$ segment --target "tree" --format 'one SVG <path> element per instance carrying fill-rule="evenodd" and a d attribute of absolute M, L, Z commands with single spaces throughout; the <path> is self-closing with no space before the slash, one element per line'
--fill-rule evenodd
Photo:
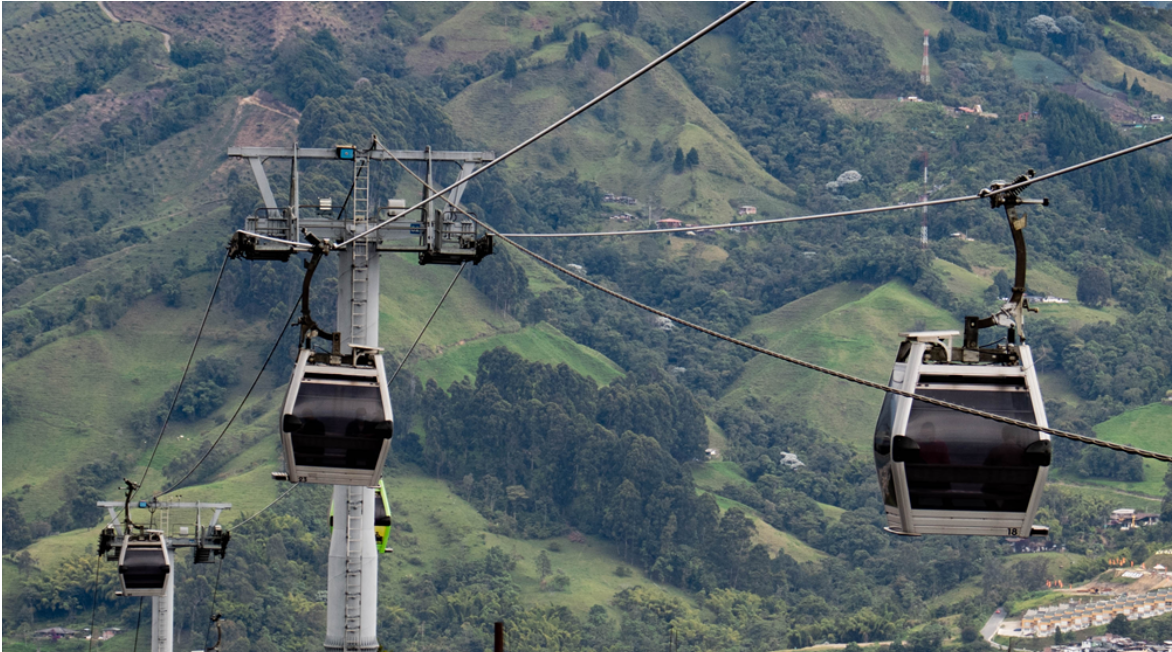
<path fill-rule="evenodd" d="M 503 79 L 508 80 L 515 78 L 518 72 L 517 62 L 514 56 L 509 56 L 505 64 L 502 74 Z"/>
<path fill-rule="evenodd" d="M 1105 270 L 1093 265 L 1086 268 L 1080 276 L 1077 288 L 1077 297 L 1080 302 L 1092 307 L 1099 307 L 1105 304 L 1112 296 L 1110 279 Z"/>
<path fill-rule="evenodd" d="M 695 148 L 691 148 L 688 152 L 686 156 L 686 164 L 688 168 L 692 168 L 696 167 L 699 163 L 699 158 L 697 150 Z"/>
<path fill-rule="evenodd" d="M 677 148 L 673 162 L 673 172 L 676 174 L 681 174 L 685 168 L 685 158 L 682 149 Z"/>
<path fill-rule="evenodd" d="M 541 49 L 542 45 L 542 39 L 540 35 L 536 35 L 532 43 L 532 49 L 536 51 Z"/>
<path fill-rule="evenodd" d="M 1000 270 L 993 276 L 993 282 L 997 290 L 998 297 L 1009 297 L 1012 292 L 1012 282 L 1004 270 Z"/>
<path fill-rule="evenodd" d="M 538 572 L 541 580 L 543 580 L 552 573 L 552 567 L 551 562 L 545 550 L 542 550 L 539 555 L 536 562 Z"/>
<path fill-rule="evenodd" d="M 1131 625 L 1127 618 L 1127 616 L 1121 613 L 1116 615 L 1107 626 L 1107 632 L 1119 636 L 1129 636 L 1131 632 Z"/>
<path fill-rule="evenodd" d="M 604 69 L 604 70 L 609 68 L 611 63 L 610 57 L 608 53 L 606 47 L 600 49 L 598 57 L 596 62 L 599 68 Z"/>
<path fill-rule="evenodd" d="M 602 9 L 607 15 L 607 22 L 617 24 L 629 33 L 634 26 L 638 19 L 638 3 L 631 1 L 613 1 L 609 0 L 602 3 Z"/>
<path fill-rule="evenodd" d="M 662 142 L 656 138 L 650 146 L 649 157 L 652 162 L 660 162 L 664 157 L 664 148 Z"/>

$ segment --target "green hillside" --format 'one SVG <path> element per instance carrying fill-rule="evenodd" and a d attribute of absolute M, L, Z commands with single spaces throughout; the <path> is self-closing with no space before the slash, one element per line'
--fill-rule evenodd
<path fill-rule="evenodd" d="M 898 283 L 889 283 L 871 290 L 855 285 L 838 285 L 822 290 L 756 319 L 741 335 L 765 337 L 769 349 L 878 382 L 887 381 L 901 331 L 916 329 L 939 330 L 958 328 L 955 319 Z M 855 386 L 759 355 L 748 363 L 739 379 L 722 399 L 722 404 L 734 405 L 751 396 L 760 399 L 772 409 L 793 418 L 804 419 L 814 427 L 857 451 L 870 450 L 870 436 L 882 397 L 880 392 Z"/>
<path fill-rule="evenodd" d="M 84 641 L 39 642 L 31 632 L 50 626 L 124 628 L 105 652 L 131 652 L 138 604 L 94 589 L 93 549 L 103 520 L 92 501 L 120 497 L 122 477 L 138 479 L 153 456 L 140 498 L 162 491 L 220 434 L 255 376 L 296 293 L 302 265 L 229 260 L 195 360 L 204 362 L 154 453 L 165 396 L 181 377 L 229 237 L 260 203 L 251 170 L 228 147 L 385 142 L 389 147 L 505 151 L 601 92 L 728 9 L 719 3 L 8 3 L 3 4 L 3 350 L 4 644 L 20 652 L 82 652 Z M 384 471 L 395 520 L 391 554 L 380 557 L 379 645 L 403 652 L 487 648 L 492 621 L 506 619 L 511 650 L 654 650 L 676 635 L 679 649 L 748 652 L 899 639 L 918 652 L 966 652 L 959 642 L 1001 604 L 1023 607 L 1057 599 L 1036 578 L 1069 576 L 1112 555 L 1168 547 L 1169 525 L 1120 532 L 1102 526 L 1114 506 L 1161 510 L 1166 466 L 1144 460 L 1142 481 L 1120 481 L 1136 470 L 1111 457 L 1085 478 L 1089 453 L 1058 455 L 1039 517 L 1067 553 L 1013 556 L 1002 539 L 896 538 L 883 534 L 869 441 L 882 394 L 659 323 L 514 251 L 463 271 L 404 369 L 445 389 L 468 378 L 483 392 L 395 389 L 396 415 L 410 422 Z M 965 196 L 1031 168 L 1046 172 L 1168 132 L 1170 123 L 1136 119 L 1172 111 L 1172 10 L 1138 4 L 885 3 L 758 3 L 681 54 L 476 181 L 467 197 L 490 223 L 536 231 L 625 228 L 607 217 L 629 211 L 635 228 L 666 216 L 710 225 L 734 220 L 743 204 L 764 218 L 885 206 L 920 196 L 923 153 L 930 154 L 931 197 Z M 671 313 L 794 357 L 884 383 L 903 331 L 959 328 L 961 316 L 993 302 L 988 288 L 1014 265 L 1003 214 L 971 201 L 931 210 L 929 246 L 918 244 L 918 219 L 851 217 L 719 234 L 528 241 L 543 257 L 584 266 L 592 280 Z M 1172 407 L 1159 401 L 1172 384 L 1171 164 L 1158 148 L 1037 185 L 1027 195 L 1054 199 L 1029 215 L 1029 292 L 1071 300 L 1026 316 L 1052 424 L 1167 453 Z M 270 478 L 284 463 L 275 428 L 292 352 L 289 340 L 195 480 L 168 497 L 234 503 L 222 521 L 234 534 L 227 564 L 180 569 L 177 645 L 202 650 L 206 613 L 225 614 L 224 652 L 319 649 L 325 624 L 326 487 L 299 487 L 246 527 L 235 526 L 290 487 Z M 379 341 L 393 370 L 421 331 L 457 269 L 390 253 L 382 258 Z M 350 202 L 351 170 L 302 160 L 301 198 Z M 371 199 L 416 199 L 420 190 L 389 164 L 371 176 Z M 314 310 L 344 275 L 330 256 L 314 283 Z M 290 192 L 287 161 L 265 165 L 279 204 Z M 774 444 L 789 437 L 809 467 L 784 469 Z M 924 29 L 932 35 L 930 87 L 917 83 Z M 965 116 L 955 108 L 979 102 L 1002 118 Z M 634 196 L 636 205 L 598 203 L 605 192 Z"/>
<path fill-rule="evenodd" d="M 575 169 L 580 178 L 591 180 L 607 191 L 634 196 L 640 201 L 640 212 L 649 200 L 658 208 L 705 223 L 732 221 L 740 204 L 755 204 L 763 215 L 779 216 L 792 213 L 792 191 L 762 170 L 723 123 L 697 99 L 677 72 L 665 66 L 601 105 L 600 110 L 570 122 L 565 129 L 519 155 L 509 166 L 517 174 L 563 174 Z M 555 43 L 519 62 L 523 71 L 511 81 L 494 75 L 468 87 L 446 106 L 460 134 L 500 151 L 530 134 L 534 123 L 553 122 L 655 55 L 640 41 L 608 32 L 609 44 L 617 53 L 613 70 L 603 71 L 591 63 L 598 53 L 592 49 L 581 62 L 568 71 L 558 55 L 550 64 L 534 61 Z M 673 153 L 678 146 L 685 152 L 695 147 L 699 155 L 699 167 L 677 175 L 671 171 Z M 656 139 L 663 143 L 667 155 L 658 163 L 649 159 L 651 145 Z"/>
<path fill-rule="evenodd" d="M 601 354 L 578 344 L 547 323 L 543 322 L 512 333 L 506 333 L 469 341 L 460 341 L 436 357 L 424 360 L 415 365 L 414 371 L 422 379 L 433 379 L 443 388 L 466 377 L 475 378 L 479 357 L 486 351 L 499 347 L 505 347 L 529 360 L 554 365 L 564 363 L 579 374 L 592 378 L 601 385 L 608 384 L 624 375 L 621 369 Z"/>
<path fill-rule="evenodd" d="M 1168 450 L 1172 433 L 1172 405 L 1160 403 L 1130 410 L 1095 426 L 1095 434 L 1103 440 L 1133 445 L 1140 448 L 1164 452 Z M 1091 478 L 1074 478 L 1060 474 L 1062 479 L 1160 498 L 1168 492 L 1164 481 L 1167 465 L 1158 461 L 1144 459 L 1143 482 L 1128 482 Z"/>

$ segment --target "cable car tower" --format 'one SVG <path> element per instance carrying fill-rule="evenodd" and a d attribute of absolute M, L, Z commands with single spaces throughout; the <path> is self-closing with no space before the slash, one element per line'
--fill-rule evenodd
<path fill-rule="evenodd" d="M 100 535 L 98 553 L 109 561 L 117 561 L 121 587 L 118 595 L 129 597 L 152 597 L 152 621 L 151 652 L 173 652 L 174 616 L 174 551 L 179 548 L 194 548 L 194 564 L 211 563 L 215 555 L 223 558 L 231 535 L 218 522 L 223 510 L 231 508 L 231 504 L 148 500 L 138 501 L 135 506 L 150 511 L 150 525 L 135 524 L 130 517 L 131 497 L 138 485 L 128 480 L 125 501 L 101 501 L 96 504 L 107 509 L 111 519 Z M 172 516 L 172 509 L 195 509 L 195 525 L 179 525 Z M 205 508 L 213 511 L 206 526 L 202 523 Z M 123 508 L 123 523 L 119 522 L 117 508 Z"/>
<path fill-rule="evenodd" d="M 332 532 L 328 566 L 326 651 L 373 652 L 380 647 L 376 637 L 378 557 L 387 540 L 376 541 L 376 516 L 385 495 L 376 503 L 375 493 L 393 433 L 393 414 L 378 340 L 379 256 L 381 252 L 415 252 L 421 265 L 477 263 L 492 252 L 492 237 L 479 231 L 474 223 L 445 204 L 442 210 L 425 201 L 418 216 L 402 214 L 406 204 L 400 199 L 374 209 L 370 195 L 371 166 L 378 162 L 422 162 L 424 167 L 424 198 L 429 197 L 438 163 L 457 165 L 457 183 L 494 158 L 492 152 L 389 151 L 374 137 L 366 149 L 345 145 L 327 148 L 273 147 L 232 147 L 227 156 L 248 160 L 265 205 L 245 220 L 245 229 L 232 235 L 228 255 L 253 260 L 288 260 L 293 253 L 311 252 L 302 289 L 299 354 L 282 410 L 279 427 L 287 472 L 274 474 L 274 479 L 334 485 L 331 513 L 340 516 Z M 340 210 L 335 214 L 331 198 L 303 205 L 299 196 L 299 160 L 346 162 L 352 166 L 352 186 Z M 320 259 L 332 251 L 339 252 L 337 333 L 322 332 L 309 313 L 310 281 Z M 288 204 L 280 207 L 270 187 L 263 163 L 267 160 L 290 160 Z M 369 230 L 372 218 L 393 221 L 344 247 L 336 246 Z M 466 185 L 461 183 L 450 192 L 451 205 L 459 203 Z M 325 350 L 315 350 L 314 340 L 325 340 Z"/>

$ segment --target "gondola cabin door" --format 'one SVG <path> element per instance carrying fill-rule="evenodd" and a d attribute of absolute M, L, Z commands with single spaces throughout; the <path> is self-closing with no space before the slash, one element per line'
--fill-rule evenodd
<path fill-rule="evenodd" d="M 1033 525 L 1051 458 L 1050 438 L 1045 434 L 888 393 L 877 424 L 874 445 L 876 463 L 890 531 L 901 534 L 939 534 L 1027 536 L 1045 531 Z M 889 386 L 947 402 L 1041 426 L 1048 426 L 1031 354 L 1027 345 L 1016 346 L 1015 362 L 984 364 L 955 362 L 950 340 L 959 332 L 907 333 L 894 368 Z"/>
<path fill-rule="evenodd" d="M 303 348 L 299 354 L 283 407 L 280 428 L 290 481 L 342 485 L 374 486 L 378 484 L 393 433 L 393 417 L 382 357 L 375 353 L 354 353 L 353 364 L 334 364 L 314 361 L 314 353 Z"/>

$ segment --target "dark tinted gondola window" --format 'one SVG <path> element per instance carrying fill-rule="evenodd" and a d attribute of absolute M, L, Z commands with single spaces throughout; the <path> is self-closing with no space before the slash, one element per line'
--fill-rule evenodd
<path fill-rule="evenodd" d="M 889 392 L 885 397 L 876 426 L 873 445 L 877 470 L 885 504 L 893 507 L 897 505 L 894 488 L 894 480 L 891 473 L 890 462 L 891 441 L 896 401 L 897 397 Z"/>
<path fill-rule="evenodd" d="M 125 552 L 122 563 L 122 573 L 124 582 L 127 589 L 162 589 L 166 584 L 167 570 L 164 556 L 160 548 L 140 547 L 128 547 Z"/>
<path fill-rule="evenodd" d="M 296 465 L 370 470 L 375 468 L 382 445 L 389 432 L 377 430 L 377 426 L 385 421 L 380 391 L 377 385 L 350 385 L 302 382 L 292 413 L 302 421 L 302 427 L 291 435 Z"/>
<path fill-rule="evenodd" d="M 919 445 L 917 459 L 906 463 L 909 490 L 913 508 L 946 510 L 1020 512 L 1026 511 L 1038 473 L 1038 465 L 1027 462 L 1024 449 L 1040 438 L 1037 432 L 918 402 L 913 403 L 906 434 Z M 1030 423 L 1036 422 L 1029 394 L 1023 387 L 998 388 L 985 386 L 977 388 L 931 389 L 920 388 L 916 393 Z"/>

